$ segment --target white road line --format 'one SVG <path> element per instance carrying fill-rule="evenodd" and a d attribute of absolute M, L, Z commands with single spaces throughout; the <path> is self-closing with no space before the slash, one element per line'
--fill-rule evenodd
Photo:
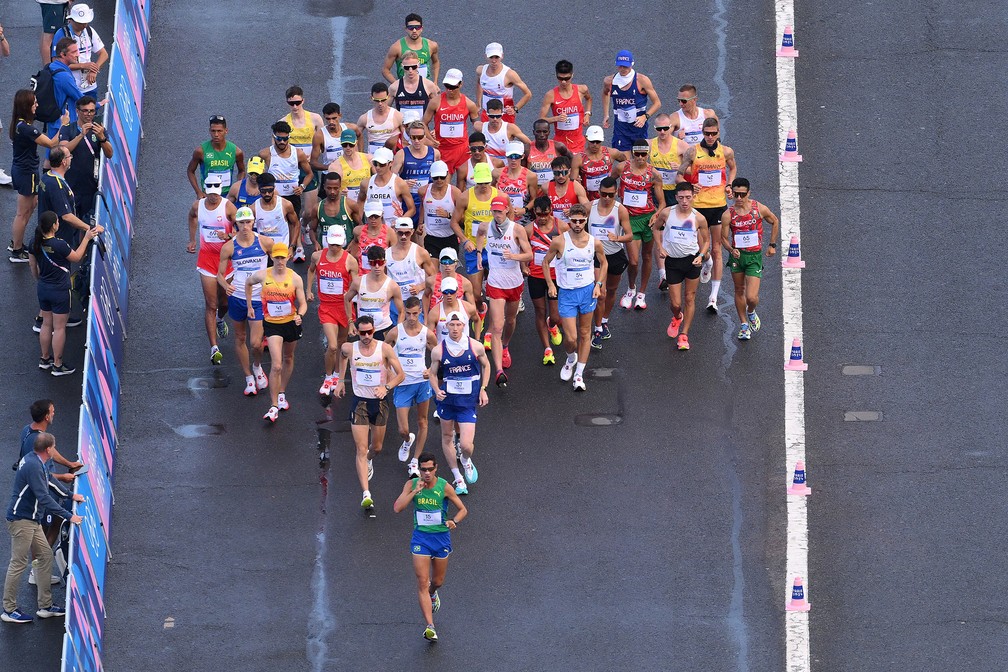
<path fill-rule="evenodd" d="M 329 100 L 336 102 L 342 106 L 344 105 L 345 85 L 345 79 L 343 75 L 343 59 L 345 39 L 348 21 L 348 17 L 332 17 L 331 22 L 331 30 L 333 42 L 333 65 L 332 76 L 329 82 Z"/>
<path fill-rule="evenodd" d="M 786 594 L 781 596 L 781 603 L 790 596 L 791 583 L 796 576 L 803 577 L 807 600 L 815 601 L 808 575 L 808 542 L 807 497 L 785 495 L 787 500 Z M 785 411 L 786 475 L 781 487 L 782 492 L 787 488 L 795 462 L 805 459 L 804 373 L 785 372 Z M 782 228 L 779 246 L 780 254 L 786 254 L 790 235 L 800 236 L 799 164 L 780 162 L 780 200 Z M 795 75 L 795 58 L 776 58 L 776 68 L 778 99 L 778 146 L 783 149 L 789 129 L 798 129 Z M 809 672 L 811 665 L 809 637 L 809 614 L 805 612 L 786 612 L 785 659 L 787 672 Z M 784 358 L 789 355 L 791 339 L 803 337 L 801 271 L 784 270 L 782 274 L 784 344 Z M 786 25 L 794 25 L 794 0 L 775 0 L 776 39 L 780 40 Z"/>

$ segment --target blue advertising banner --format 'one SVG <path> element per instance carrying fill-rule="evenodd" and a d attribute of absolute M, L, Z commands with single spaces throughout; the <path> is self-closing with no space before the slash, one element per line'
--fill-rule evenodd
<path fill-rule="evenodd" d="M 120 369 L 123 359 L 127 325 L 129 289 L 128 274 L 135 209 L 145 68 L 150 30 L 150 0 L 117 0 L 108 85 L 110 101 L 104 122 L 113 146 L 113 158 L 102 161 L 96 219 L 107 231 L 101 236 L 105 253 L 92 252 L 91 290 L 84 369 L 83 398 L 79 423 L 79 456 L 90 470 L 76 481 L 76 492 L 84 496 L 84 502 L 75 505 L 75 512 L 83 518 L 81 525 L 72 527 L 70 545 L 70 575 L 67 587 L 67 613 L 64 637 L 62 671 L 99 672 L 104 669 L 102 654 L 105 615 L 104 594 L 106 568 L 109 555 L 120 393 Z"/>

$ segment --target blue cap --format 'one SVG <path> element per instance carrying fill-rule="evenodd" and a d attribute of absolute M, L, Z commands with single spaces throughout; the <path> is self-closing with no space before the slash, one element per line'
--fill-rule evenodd
<path fill-rule="evenodd" d="M 622 50 L 616 55 L 615 64 L 617 66 L 628 67 L 632 67 L 634 63 L 634 59 L 631 51 L 627 50 Z"/>

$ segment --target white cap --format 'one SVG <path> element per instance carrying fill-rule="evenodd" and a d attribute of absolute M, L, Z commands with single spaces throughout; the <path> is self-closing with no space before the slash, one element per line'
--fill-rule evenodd
<path fill-rule="evenodd" d="M 465 323 L 467 321 L 463 314 L 457 311 L 453 311 L 447 315 L 447 322 L 457 321 Z"/>
<path fill-rule="evenodd" d="M 392 163 L 394 156 L 392 151 L 386 147 L 381 147 L 375 151 L 372 157 L 373 161 L 380 164 L 388 164 Z"/>
<path fill-rule="evenodd" d="M 525 145 L 520 141 L 509 141 L 506 145 L 505 152 L 505 157 L 510 155 L 519 154 L 524 155 L 525 151 Z"/>
<path fill-rule="evenodd" d="M 457 291 L 459 288 L 458 283 L 456 279 L 452 277 L 443 277 L 441 281 L 440 289 L 442 292 L 446 290 L 453 291 Z"/>
<path fill-rule="evenodd" d="M 397 230 L 414 230 L 414 225 L 412 219 L 409 217 L 396 217 L 394 228 Z"/>
<path fill-rule="evenodd" d="M 346 245 L 346 232 L 342 226 L 330 226 L 327 231 L 326 236 L 326 245 L 335 245 L 342 246 Z"/>
<path fill-rule="evenodd" d="M 501 44 L 496 42 L 494 42 L 487 45 L 485 51 L 486 57 L 496 56 L 503 57 L 503 48 Z"/>
<path fill-rule="evenodd" d="M 451 247 L 444 247 L 440 252 L 438 257 L 439 261 L 447 257 L 451 259 L 456 262 L 458 261 L 458 254 L 456 249 Z"/>
<path fill-rule="evenodd" d="M 462 73 L 459 69 L 453 68 L 447 71 L 443 78 L 443 84 L 452 86 L 461 84 L 463 77 Z"/>
<path fill-rule="evenodd" d="M 211 174 L 207 176 L 204 182 L 204 192 L 208 194 L 222 194 L 222 178 L 218 175 Z"/>
<path fill-rule="evenodd" d="M 430 170 L 431 177 L 448 177 L 449 171 L 446 162 L 439 160 L 432 163 Z"/>
<path fill-rule="evenodd" d="M 375 200 L 370 200 L 366 202 L 364 209 L 364 216 L 377 215 L 383 215 L 384 211 L 382 204 Z"/>
<path fill-rule="evenodd" d="M 588 141 L 604 141 L 604 132 L 602 128 L 597 125 L 593 125 L 586 128 L 585 136 Z"/>
<path fill-rule="evenodd" d="M 72 6 L 68 15 L 68 19 L 81 24 L 88 24 L 92 22 L 94 18 L 94 12 L 86 3 L 79 3 Z"/>

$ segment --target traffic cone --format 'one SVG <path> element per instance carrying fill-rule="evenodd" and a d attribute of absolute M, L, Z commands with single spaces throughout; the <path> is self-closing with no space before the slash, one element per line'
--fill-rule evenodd
<path fill-rule="evenodd" d="M 801 340 L 798 338 L 794 338 L 791 350 L 790 359 L 784 366 L 785 370 L 798 371 L 804 371 L 808 369 L 808 365 L 803 360 L 803 356 Z"/>
<path fill-rule="evenodd" d="M 782 264 L 784 268 L 795 268 L 799 269 L 805 267 L 805 263 L 801 258 L 799 237 L 793 235 L 790 240 L 788 254 L 783 259 Z"/>
<path fill-rule="evenodd" d="M 806 599 L 802 579 L 800 576 L 795 576 L 791 592 L 791 596 L 786 606 L 786 611 L 807 612 L 810 610 L 810 604 Z"/>
<path fill-rule="evenodd" d="M 784 153 L 779 156 L 781 162 L 801 162 L 803 158 L 797 151 L 797 135 L 795 129 L 790 129 L 788 133 L 785 146 Z"/>
<path fill-rule="evenodd" d="M 787 490 L 787 494 L 792 495 L 806 496 L 812 493 L 811 488 L 806 485 L 805 466 L 803 461 L 798 460 L 795 465 L 792 485 Z"/>
<path fill-rule="evenodd" d="M 785 27 L 780 48 L 777 52 L 777 57 L 784 57 L 793 58 L 799 56 L 799 52 L 794 47 L 794 39 L 792 26 L 789 25 Z"/>

